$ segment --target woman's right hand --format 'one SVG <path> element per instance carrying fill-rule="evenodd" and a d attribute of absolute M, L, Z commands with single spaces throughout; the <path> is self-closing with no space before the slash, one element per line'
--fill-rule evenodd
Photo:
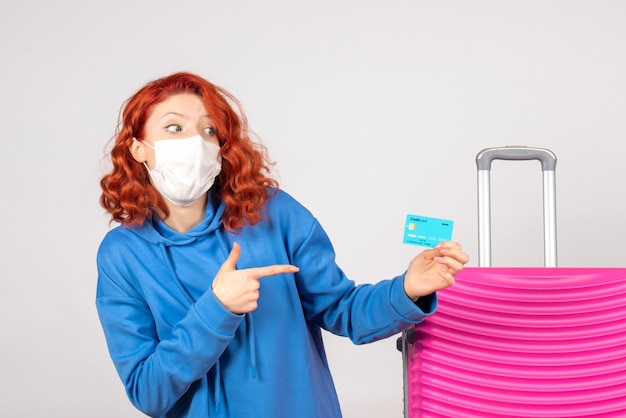
<path fill-rule="evenodd" d="M 275 265 L 237 270 L 236 265 L 241 253 L 241 248 L 239 244 L 235 242 L 231 251 L 228 257 L 221 267 L 213 281 L 212 288 L 214 294 L 226 309 L 235 314 L 244 314 L 256 310 L 258 306 L 260 283 L 261 278 L 288 273 L 294 273 L 299 271 L 298 267 L 291 265 Z"/>

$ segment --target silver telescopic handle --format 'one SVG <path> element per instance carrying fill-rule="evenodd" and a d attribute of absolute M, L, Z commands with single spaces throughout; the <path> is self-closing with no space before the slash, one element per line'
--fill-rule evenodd
<path fill-rule="evenodd" d="M 555 179 L 556 157 L 554 153 L 546 149 L 521 146 L 506 146 L 508 147 L 488 148 L 478 153 L 476 160 L 478 171 L 478 200 L 479 234 L 479 267 L 491 267 L 491 213 L 490 190 L 490 174 L 492 161 L 496 159 L 505 160 L 540 160 L 543 174 L 543 203 L 544 225 L 544 266 L 549 267 L 557 267 L 556 226 L 556 202 Z"/>

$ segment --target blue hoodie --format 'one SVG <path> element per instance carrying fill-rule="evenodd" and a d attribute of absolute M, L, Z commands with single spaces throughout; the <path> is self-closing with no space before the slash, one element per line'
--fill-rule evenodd
<path fill-rule="evenodd" d="M 335 263 L 335 255 L 328 237 L 312 214 L 282 190 L 277 192 L 266 204 L 266 220 L 253 226 L 247 226 L 232 234 L 225 230 L 221 220 L 225 205 L 210 194 L 204 220 L 185 234 L 175 231 L 156 218 L 136 228 L 117 227 L 108 232 L 97 253 L 98 279 L 96 304 L 111 356 L 132 403 L 140 410 L 153 417 L 272 417 L 334 418 L 342 416 L 322 341 L 321 328 L 349 338 L 356 344 L 367 343 L 391 336 L 422 320 L 436 309 L 436 295 L 427 296 L 418 306 L 405 295 L 402 276 L 374 284 L 354 285 Z M 241 245 L 241 256 L 236 267 L 240 269 L 276 264 L 293 264 L 300 268 L 299 273 L 262 278 L 257 310 L 245 315 L 237 315 L 226 310 L 211 291 L 211 282 L 236 241 Z"/>

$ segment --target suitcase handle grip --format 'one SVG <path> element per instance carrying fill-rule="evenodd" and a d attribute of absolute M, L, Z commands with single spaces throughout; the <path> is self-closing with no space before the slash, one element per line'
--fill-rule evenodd
<path fill-rule="evenodd" d="M 478 171 L 478 196 L 479 238 L 479 267 L 491 267 L 491 219 L 490 184 L 491 164 L 494 159 L 511 160 L 539 160 L 542 166 L 543 176 L 544 230 L 544 266 L 549 267 L 557 267 L 556 230 L 556 214 L 555 183 L 556 154 L 546 149 L 521 146 L 506 146 L 497 148 L 487 148 L 478 153 L 476 160 Z"/>
<path fill-rule="evenodd" d="M 477 155 L 476 160 L 478 170 L 485 170 L 490 171 L 492 161 L 497 159 L 502 160 L 540 160 L 542 167 L 542 171 L 555 171 L 556 165 L 556 157 L 554 153 L 549 150 L 541 148 L 535 148 L 523 146 L 506 146 L 504 147 L 484 149 Z"/>

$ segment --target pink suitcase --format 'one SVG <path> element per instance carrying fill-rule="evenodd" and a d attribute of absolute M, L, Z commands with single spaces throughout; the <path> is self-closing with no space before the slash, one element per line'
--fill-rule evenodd
<path fill-rule="evenodd" d="M 626 268 L 558 268 L 556 256 L 555 173 L 556 157 L 549 150 L 523 147 L 506 147 L 483 150 L 477 155 L 479 202 L 479 268 L 465 268 L 459 275 L 455 285 L 439 293 L 439 307 L 437 313 L 422 323 L 405 331 L 398 342 L 403 354 L 404 378 L 404 416 L 414 418 L 577 417 L 626 417 Z M 490 170 L 493 159 L 516 160 L 539 159 L 542 165 L 544 186 L 545 268 L 491 268 L 490 249 Z"/>

